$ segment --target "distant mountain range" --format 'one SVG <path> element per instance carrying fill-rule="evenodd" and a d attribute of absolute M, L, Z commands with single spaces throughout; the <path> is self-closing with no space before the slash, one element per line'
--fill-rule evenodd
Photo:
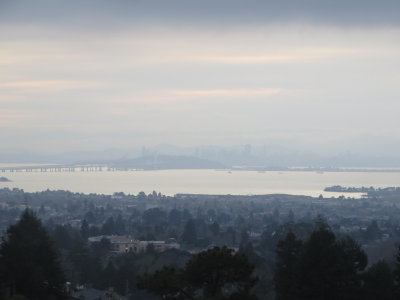
<path fill-rule="evenodd" d="M 160 155 L 153 156 L 145 156 L 137 158 L 131 159 L 123 159 L 110 162 L 110 167 L 121 168 L 129 168 L 149 170 L 176 169 L 223 169 L 227 167 L 221 163 L 214 161 L 206 160 L 191 156 L 182 156 Z"/>

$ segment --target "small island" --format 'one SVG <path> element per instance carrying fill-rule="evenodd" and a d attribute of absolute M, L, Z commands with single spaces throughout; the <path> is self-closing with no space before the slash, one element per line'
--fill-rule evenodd
<path fill-rule="evenodd" d="M 0 177 L 0 182 L 11 182 L 11 180 L 7 179 L 9 178 L 4 177 Z"/>
<path fill-rule="evenodd" d="M 345 187 L 338 185 L 334 185 L 336 186 L 326 187 L 324 190 L 324 191 L 329 192 L 336 192 L 355 193 L 365 193 L 372 192 L 376 191 L 374 187 Z"/>
<path fill-rule="evenodd" d="M 338 185 L 334 186 L 333 186 L 325 188 L 324 191 L 330 192 L 351 193 L 362 193 L 368 196 L 369 197 L 393 197 L 398 198 L 400 195 L 400 187 L 385 187 L 375 188 L 371 186 L 372 187 L 345 187 Z"/>

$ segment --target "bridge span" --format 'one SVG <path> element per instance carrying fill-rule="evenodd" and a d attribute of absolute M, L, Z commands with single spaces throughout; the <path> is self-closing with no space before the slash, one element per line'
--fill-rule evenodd
<path fill-rule="evenodd" d="M 33 166 L 14 166 L 0 167 L 0 173 L 26 172 L 92 172 L 113 171 L 132 171 L 137 169 L 116 168 L 105 165 L 35 165 Z"/>

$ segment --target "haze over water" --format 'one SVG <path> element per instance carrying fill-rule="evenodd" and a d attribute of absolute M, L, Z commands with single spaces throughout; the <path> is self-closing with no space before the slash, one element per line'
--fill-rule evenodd
<path fill-rule="evenodd" d="M 28 192 L 34 192 L 48 189 L 53 190 L 69 190 L 73 192 L 112 194 L 117 191 L 132 194 L 136 194 L 142 191 L 149 194 L 154 190 L 166 195 L 173 195 L 179 193 L 208 194 L 238 194 L 242 195 L 253 194 L 273 194 L 277 193 L 299 195 L 319 196 L 321 193 L 325 197 L 342 195 L 344 193 L 331 193 L 322 191 L 325 187 L 336 185 L 351 187 L 372 186 L 377 187 L 398 186 L 400 181 L 400 173 L 394 172 L 327 172 L 323 173 L 309 172 L 285 172 L 269 171 L 261 173 L 254 171 L 231 171 L 203 170 L 159 170 L 155 171 L 129 171 L 75 172 L 71 173 L 67 172 L 54 173 L 50 172 L 35 172 L 31 173 L 25 172 L 1 173 L 13 182 L 0 182 L 0 187 L 21 188 Z M 359 193 L 348 193 L 344 196 L 361 197 Z"/>

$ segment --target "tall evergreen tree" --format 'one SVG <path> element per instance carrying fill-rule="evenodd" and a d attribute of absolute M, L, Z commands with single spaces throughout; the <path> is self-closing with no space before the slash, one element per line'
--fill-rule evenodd
<path fill-rule="evenodd" d="M 15 289 L 17 293 L 23 295 L 32 300 L 55 299 L 62 299 L 64 296 L 64 288 L 65 278 L 59 262 L 57 254 L 45 228 L 42 226 L 41 222 L 32 211 L 26 210 L 22 215 L 18 223 L 9 227 L 4 238 L 0 249 L 0 253 L 4 268 L 4 275 L 15 284 Z"/>
<path fill-rule="evenodd" d="M 400 245 L 398 248 L 397 256 L 396 254 L 395 267 L 393 273 L 394 286 L 395 294 L 397 297 L 397 299 L 400 299 Z"/>
<path fill-rule="evenodd" d="M 89 224 L 85 218 L 82 222 L 81 226 L 80 231 L 82 238 L 87 239 L 89 236 L 90 232 L 89 228 Z"/>
<path fill-rule="evenodd" d="M 365 268 L 367 264 L 367 257 L 358 244 L 352 239 L 348 238 L 337 240 L 335 235 L 327 225 L 319 218 L 316 223 L 316 228 L 304 243 L 296 239 L 292 233 L 288 234 L 285 239 L 279 242 L 277 248 L 277 256 L 275 274 L 275 282 L 277 297 L 278 300 L 285 299 L 307 300 L 311 299 L 315 300 L 360 299 L 362 283 L 361 278 L 361 273 Z"/>
<path fill-rule="evenodd" d="M 119 214 L 115 222 L 115 230 L 118 235 L 123 235 L 125 232 L 125 223 L 123 219 L 121 214 Z"/>
<path fill-rule="evenodd" d="M 206 299 L 213 300 L 253 300 L 258 299 L 251 293 L 251 289 L 258 280 L 252 276 L 254 268 L 245 255 L 240 253 L 234 253 L 234 251 L 225 247 L 217 247 L 200 253 L 191 258 L 183 269 L 177 269 L 169 267 L 165 267 L 151 275 L 146 275 L 139 277 L 138 287 L 149 291 L 159 296 L 163 299 L 178 300 L 191 299 L 202 300 Z"/>
<path fill-rule="evenodd" d="M 304 245 L 303 251 L 300 257 L 298 274 L 300 293 L 298 299 L 332 300 L 341 299 L 355 299 L 361 285 L 361 280 L 359 273 L 367 266 L 367 257 L 358 244 L 349 238 L 342 241 L 337 241 L 334 233 L 325 225 L 318 227 L 311 235 Z"/>
<path fill-rule="evenodd" d="M 180 210 L 174 209 L 173 209 L 169 212 L 168 217 L 168 221 L 169 225 L 178 226 L 181 224 L 182 215 Z"/>
<path fill-rule="evenodd" d="M 111 235 L 115 233 L 115 223 L 113 217 L 109 217 L 106 221 L 102 226 L 101 233 L 104 235 Z"/>
<path fill-rule="evenodd" d="M 379 239 L 381 236 L 381 231 L 379 228 L 376 220 L 373 220 L 368 226 L 365 232 L 365 238 L 369 241 L 373 241 Z"/>
<path fill-rule="evenodd" d="M 254 267 L 249 261 L 247 256 L 241 253 L 234 253 L 234 251 L 225 247 L 214 247 L 214 248 L 200 253 L 195 256 L 187 263 L 184 271 L 184 275 L 187 279 L 196 288 L 201 290 L 205 299 L 254 299 L 250 291 L 256 282 L 256 278 L 252 277 Z"/>
<path fill-rule="evenodd" d="M 196 244 L 197 240 L 197 230 L 194 222 L 193 219 L 189 219 L 186 223 L 181 238 L 183 242 L 187 244 L 192 245 Z"/>
<path fill-rule="evenodd" d="M 71 246 L 72 239 L 69 232 L 65 226 L 57 225 L 52 233 L 52 238 L 55 244 L 56 248 L 61 249 L 69 249 Z"/>
<path fill-rule="evenodd" d="M 399 299 L 394 292 L 394 288 L 393 275 L 391 270 L 389 266 L 385 261 L 381 260 L 376 263 L 369 268 L 363 275 L 364 286 L 363 287 L 363 300 L 373 300 L 377 299 L 384 300 L 392 300 Z"/>
<path fill-rule="evenodd" d="M 297 268 L 303 244 L 301 240 L 298 240 L 294 234 L 290 231 L 283 240 L 279 241 L 277 245 L 276 252 L 275 274 L 274 278 L 276 294 L 276 300 L 289 300 L 296 299 L 296 295 L 298 291 Z"/>

